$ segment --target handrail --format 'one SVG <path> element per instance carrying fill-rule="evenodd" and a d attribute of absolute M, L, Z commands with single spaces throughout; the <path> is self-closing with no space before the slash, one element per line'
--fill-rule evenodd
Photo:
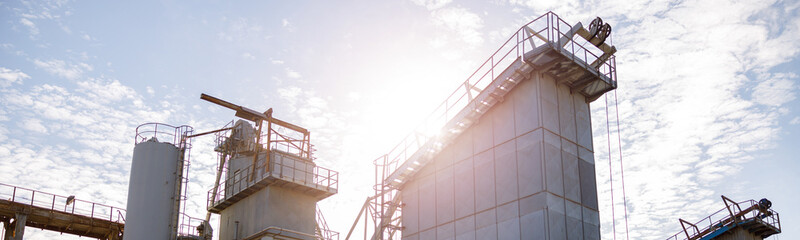
<path fill-rule="evenodd" d="M 184 236 L 199 235 L 197 232 L 197 226 L 201 225 L 204 221 L 204 219 L 196 218 L 190 216 L 184 213 L 181 213 L 179 226 L 177 232 L 178 236 Z"/>
<path fill-rule="evenodd" d="M 250 181 L 253 166 L 252 164 L 231 174 L 225 181 L 220 182 L 216 194 L 212 193 L 213 189 L 208 191 L 208 196 L 207 207 L 211 207 L 243 190 L 248 188 L 264 179 L 268 177 L 275 177 L 283 179 L 290 178 L 291 182 L 299 183 L 298 182 L 314 184 L 317 187 L 329 189 L 338 189 L 338 172 L 322 167 L 313 165 L 309 162 L 288 157 L 292 155 L 284 155 L 283 160 L 271 159 L 270 163 L 272 172 L 256 171 L 257 177 L 254 181 Z M 260 159 L 256 164 L 256 168 L 261 170 L 265 169 L 266 161 Z M 280 151 L 272 150 L 277 154 L 281 154 Z"/>
<path fill-rule="evenodd" d="M 339 238 L 339 233 L 330 229 L 319 207 L 319 206 L 316 207 L 317 227 L 321 238 L 327 240 L 338 240 Z"/>
<path fill-rule="evenodd" d="M 698 234 L 723 227 L 731 223 L 741 222 L 742 220 L 753 219 L 761 222 L 780 230 L 780 223 L 778 213 L 770 209 L 763 210 L 770 214 L 761 214 L 759 210 L 744 212 L 742 210 L 738 205 L 744 207 L 745 211 L 749 209 L 754 209 L 751 207 L 758 205 L 758 201 L 752 200 L 737 202 L 730 201 L 735 204 L 736 208 L 731 208 L 727 205 L 719 210 L 693 224 L 694 228 L 692 232 L 686 231 L 693 228 L 687 228 L 683 231 L 679 232 L 674 235 L 666 239 L 669 240 L 677 240 L 694 239 L 701 237 Z M 743 218 L 742 219 L 738 219 L 737 215 Z M 680 236 L 682 235 L 686 236 L 685 238 Z M 697 227 L 704 226 L 701 228 Z"/>
<path fill-rule="evenodd" d="M 300 157 L 309 159 L 313 161 L 314 159 L 313 155 L 314 150 L 313 146 L 310 142 L 310 133 L 294 130 L 290 128 L 272 126 L 267 133 L 262 134 L 261 139 L 269 139 L 269 142 L 261 144 L 268 149 L 277 149 L 294 154 Z"/>
<path fill-rule="evenodd" d="M 185 125 L 178 126 L 174 126 L 167 124 L 151 122 L 139 125 L 136 129 L 136 133 L 134 139 L 136 144 L 153 139 L 155 139 L 161 142 L 166 142 L 174 145 L 179 148 L 191 148 L 191 142 L 185 138 L 193 133 L 193 127 Z"/>
<path fill-rule="evenodd" d="M 68 197 L 64 196 L 11 185 L 0 183 L 0 199 L 12 202 L 48 209 L 54 211 L 82 216 L 97 219 L 101 219 L 124 224 L 125 209 L 120 208 L 107 205 Z M 72 199 L 68 205 L 68 199 Z"/>
<path fill-rule="evenodd" d="M 282 234 L 284 233 L 284 232 L 311 238 L 314 239 L 322 239 L 317 236 L 313 234 L 306 233 L 298 231 L 274 226 L 270 226 L 250 236 L 243 238 L 243 240 L 251 240 L 271 234 L 279 236 L 286 236 Z M 279 232 L 275 233 L 271 233 L 270 230 L 276 230 Z"/>

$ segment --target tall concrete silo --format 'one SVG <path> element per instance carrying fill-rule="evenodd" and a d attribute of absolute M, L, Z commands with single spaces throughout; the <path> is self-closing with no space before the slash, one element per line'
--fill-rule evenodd
<path fill-rule="evenodd" d="M 594 163 L 590 111 L 589 104 L 617 86 L 614 55 L 616 48 L 610 44 L 610 25 L 598 18 L 585 29 L 581 23 L 570 25 L 551 11 L 520 28 L 437 108 L 429 118 L 388 153 L 377 159 L 375 195 L 367 199 L 361 212 L 377 212 L 373 225 L 364 220 L 365 230 L 372 226 L 372 239 L 600 239 L 600 225 Z M 359 236 L 351 234 L 360 222 L 356 221 L 346 237 Z M 432 128 L 437 134 L 427 134 Z"/>
<path fill-rule="evenodd" d="M 184 161 L 184 153 L 187 147 L 184 136 L 192 131 L 191 127 L 185 126 L 175 127 L 163 124 L 149 123 L 138 126 L 131 168 L 128 196 L 124 240 L 175 239 L 180 202 L 181 186 Z"/>

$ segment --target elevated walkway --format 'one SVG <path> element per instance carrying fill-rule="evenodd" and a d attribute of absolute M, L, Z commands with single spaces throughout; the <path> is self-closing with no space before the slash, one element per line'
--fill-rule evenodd
<path fill-rule="evenodd" d="M 25 225 L 27 226 L 85 237 L 100 239 L 117 240 L 122 239 L 122 234 L 124 230 L 124 222 L 125 210 L 105 205 L 52 194 L 0 183 L 0 221 L 4 222 L 5 230 L 4 239 L 23 239 Z"/>

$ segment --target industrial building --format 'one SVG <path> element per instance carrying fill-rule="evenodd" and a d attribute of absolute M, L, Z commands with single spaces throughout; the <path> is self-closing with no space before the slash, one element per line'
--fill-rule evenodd
<path fill-rule="evenodd" d="M 362 233 L 355 231 L 363 226 L 363 238 L 381 239 L 600 239 L 600 222 L 589 104 L 617 86 L 615 55 L 616 49 L 611 43 L 611 26 L 598 18 L 585 27 L 582 23 L 570 24 L 551 11 L 521 27 L 462 84 L 412 133 L 386 154 L 376 159 L 375 193 L 365 201 L 346 238 L 362 238 Z M 701 239 L 687 234 L 687 239 Z"/>
<path fill-rule="evenodd" d="M 367 198 L 345 238 L 406 239 L 600 239 L 600 223 L 590 109 L 591 103 L 617 87 L 616 50 L 611 39 L 611 26 L 598 18 L 586 26 L 581 23 L 570 24 L 551 11 L 519 28 L 418 127 L 386 154 L 376 159 L 374 194 Z M 338 233 L 329 229 L 317 206 L 317 202 L 338 193 L 338 172 L 316 165 L 310 130 L 272 117 L 272 108 L 261 113 L 202 93 L 202 99 L 234 111 L 239 120 L 230 122 L 219 129 L 198 133 L 191 127 L 149 123 L 137 127 L 129 185 L 127 210 L 18 187 L 0 184 L 0 219 L 4 224 L 4 239 L 22 239 L 27 226 L 100 239 L 144 240 L 149 239 L 211 239 L 216 233 L 220 239 L 339 239 Z M 668 239 L 762 239 L 780 232 L 780 219 L 768 200 L 736 202 L 722 196 L 727 207 L 696 223 L 680 220 L 684 230 Z M 205 219 L 186 216 L 186 190 L 193 138 L 213 137 L 218 162 L 214 186 L 207 192 Z M 213 213 L 220 216 L 220 226 L 211 226 L 208 221 Z"/>
<path fill-rule="evenodd" d="M 411 136 L 376 162 L 381 174 L 376 185 L 376 195 L 372 199 L 377 218 L 372 238 L 381 239 L 395 237 L 406 239 L 446 239 L 450 238 L 483 239 L 599 239 L 600 235 L 589 104 L 606 92 L 616 88 L 615 47 L 607 43 L 611 29 L 598 18 L 587 30 L 581 23 L 570 25 L 553 13 L 548 13 L 523 26 L 441 105 L 435 114 L 444 113 L 424 124 L 438 124 L 435 134 L 423 137 Z"/>

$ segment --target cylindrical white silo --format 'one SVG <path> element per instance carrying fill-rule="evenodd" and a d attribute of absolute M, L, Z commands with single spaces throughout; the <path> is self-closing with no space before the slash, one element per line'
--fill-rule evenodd
<path fill-rule="evenodd" d="M 130 178 L 124 234 L 123 240 L 173 239 L 171 223 L 172 217 L 175 212 L 178 178 L 180 173 L 179 164 L 182 152 L 174 144 L 167 142 L 159 142 L 154 139 L 137 143 L 134 149 Z"/>

